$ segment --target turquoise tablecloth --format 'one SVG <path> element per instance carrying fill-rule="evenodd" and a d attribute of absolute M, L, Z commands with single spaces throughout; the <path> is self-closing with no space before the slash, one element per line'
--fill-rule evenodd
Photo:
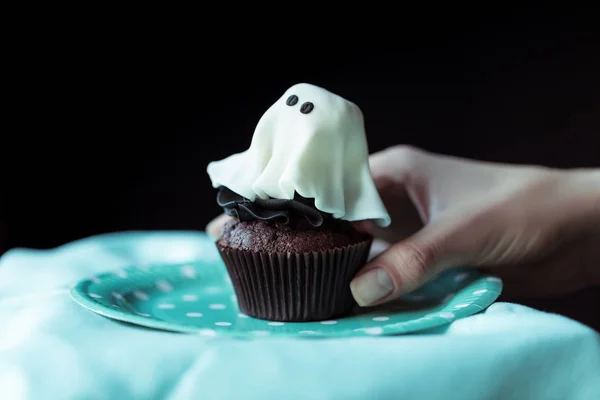
<path fill-rule="evenodd" d="M 199 257 L 216 257 L 213 245 L 202 233 L 126 233 L 92 237 L 49 251 L 13 249 L 0 258 L 0 399 L 66 400 L 71 399 L 241 399 L 307 400 L 332 399 L 519 399 L 600 400 L 600 338 L 597 333 L 580 324 L 557 315 L 547 314 L 513 304 L 497 303 L 481 314 L 456 322 L 444 329 L 411 336 L 318 340 L 262 339 L 254 341 L 203 337 L 146 330 L 113 322 L 81 308 L 70 299 L 67 288 L 77 280 L 99 272 L 144 261 L 186 262 Z"/>

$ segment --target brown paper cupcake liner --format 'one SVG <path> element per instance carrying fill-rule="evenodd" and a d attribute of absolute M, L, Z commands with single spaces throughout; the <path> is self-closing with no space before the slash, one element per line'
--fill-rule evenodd
<path fill-rule="evenodd" d="M 237 298 L 240 311 L 249 316 L 272 321 L 301 322 L 331 319 L 349 313 L 355 304 L 349 286 L 352 279 L 359 269 L 366 263 L 373 239 L 368 239 L 353 245 L 321 252 L 273 254 L 265 252 L 255 252 L 219 247 L 219 251 L 231 278 Z"/>

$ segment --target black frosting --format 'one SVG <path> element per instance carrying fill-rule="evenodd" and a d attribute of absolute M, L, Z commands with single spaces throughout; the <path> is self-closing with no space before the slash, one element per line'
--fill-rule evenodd
<path fill-rule="evenodd" d="M 241 221 L 263 220 L 264 221 L 275 221 L 286 224 L 290 223 L 292 220 L 303 219 L 309 222 L 312 226 L 317 227 L 321 226 L 326 220 L 330 219 L 330 215 L 319 211 L 314 205 L 314 200 L 305 198 L 296 193 L 293 200 L 272 199 L 274 198 L 264 199 L 257 198 L 254 202 L 232 191 L 224 185 L 218 188 L 217 201 L 218 205 L 223 208 L 226 214 L 232 216 Z"/>

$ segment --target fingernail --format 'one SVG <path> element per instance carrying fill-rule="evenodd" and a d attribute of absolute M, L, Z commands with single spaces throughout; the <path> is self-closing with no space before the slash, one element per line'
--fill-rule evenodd
<path fill-rule="evenodd" d="M 394 288 L 394 284 L 386 270 L 381 268 L 375 268 L 360 276 L 351 282 L 351 290 L 354 298 L 360 306 L 364 306 L 369 305 L 377 301 L 391 293 Z"/>

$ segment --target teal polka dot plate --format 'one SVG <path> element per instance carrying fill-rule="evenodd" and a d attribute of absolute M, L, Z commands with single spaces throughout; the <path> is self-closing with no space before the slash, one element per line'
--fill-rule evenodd
<path fill-rule="evenodd" d="M 103 316 L 143 327 L 208 336 L 259 337 L 340 337 L 405 334 L 431 329 L 480 312 L 493 303 L 501 293 L 503 281 L 473 269 L 456 269 L 445 272 L 423 287 L 390 304 L 372 308 L 356 308 L 350 315 L 336 320 L 296 323 L 275 322 L 252 318 L 240 313 L 230 279 L 222 262 L 213 260 L 181 264 L 140 265 L 100 274 L 78 282 L 70 291 L 72 298 L 83 307 Z"/>

